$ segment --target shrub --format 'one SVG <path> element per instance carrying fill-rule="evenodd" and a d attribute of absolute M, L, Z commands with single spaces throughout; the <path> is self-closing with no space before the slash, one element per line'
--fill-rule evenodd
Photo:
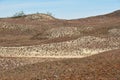
<path fill-rule="evenodd" d="M 45 13 L 50 16 L 52 16 L 54 15 L 50 12 Z"/>
<path fill-rule="evenodd" d="M 15 17 L 20 17 L 25 16 L 25 13 L 22 11 L 16 13 L 12 16 Z"/>

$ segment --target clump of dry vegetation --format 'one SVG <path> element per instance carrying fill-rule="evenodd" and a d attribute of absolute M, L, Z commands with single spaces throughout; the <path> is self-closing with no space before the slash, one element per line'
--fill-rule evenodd
<path fill-rule="evenodd" d="M 0 22 L 0 32 L 2 36 L 3 34 L 10 35 L 24 35 L 22 34 L 27 35 L 34 34 L 35 32 L 35 31 L 31 25 L 27 25 L 17 24 L 14 23 L 14 24 L 6 22 Z"/>
<path fill-rule="evenodd" d="M 120 29 L 114 28 L 116 29 L 111 29 L 108 31 L 110 35 L 118 36 L 119 38 L 120 34 Z"/>
<path fill-rule="evenodd" d="M 32 20 L 44 21 L 49 20 L 55 20 L 55 18 L 50 15 L 45 14 L 41 13 L 36 13 L 38 14 L 30 15 L 26 16 L 25 19 Z"/>
<path fill-rule="evenodd" d="M 102 52 L 114 49 L 119 49 L 120 47 L 120 38 L 115 39 L 113 38 L 102 38 L 91 36 L 83 36 L 85 37 L 81 37 L 75 40 L 68 41 L 57 43 L 42 44 L 37 46 L 31 46 L 15 47 L 1 47 L 0 50 L 1 53 L 0 54 L 2 56 L 11 56 L 9 57 L 18 56 L 27 56 L 25 57 L 30 56 L 37 56 L 35 57 L 40 56 L 86 56 L 96 54 L 100 52 Z"/>
<path fill-rule="evenodd" d="M 80 35 L 80 31 L 76 28 L 78 27 L 55 27 L 57 28 L 53 28 L 45 31 L 42 35 L 43 35 L 47 38 L 51 39 L 56 38 L 68 36 L 69 37 L 73 36 Z M 41 35 L 38 35 L 37 38 L 41 37 Z"/>

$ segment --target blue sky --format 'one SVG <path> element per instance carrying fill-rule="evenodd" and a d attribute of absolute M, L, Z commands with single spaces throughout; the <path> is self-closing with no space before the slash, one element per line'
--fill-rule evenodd
<path fill-rule="evenodd" d="M 7 17 L 11 16 L 17 12 L 22 11 L 23 11 L 27 14 L 35 13 L 37 12 L 44 13 L 49 12 L 53 13 L 55 17 L 65 19 L 71 19 L 87 17 L 96 15 L 105 14 L 113 11 L 118 10 L 120 9 L 120 0 L 0 0 L 0 17 Z"/>

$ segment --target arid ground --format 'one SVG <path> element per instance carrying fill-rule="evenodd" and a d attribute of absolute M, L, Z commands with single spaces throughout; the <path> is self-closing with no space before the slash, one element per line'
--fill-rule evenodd
<path fill-rule="evenodd" d="M 46 14 L 32 14 L 19 17 L 1 18 L 0 19 L 0 80 L 120 80 L 120 10 L 111 13 L 102 15 L 85 18 L 80 19 L 68 20 L 58 19 Z"/>

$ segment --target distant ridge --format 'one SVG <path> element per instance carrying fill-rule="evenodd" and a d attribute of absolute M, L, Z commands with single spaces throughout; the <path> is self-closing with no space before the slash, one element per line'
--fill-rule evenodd
<path fill-rule="evenodd" d="M 111 13 L 105 15 L 107 16 L 112 17 L 120 17 L 120 10 L 117 10 Z"/>

